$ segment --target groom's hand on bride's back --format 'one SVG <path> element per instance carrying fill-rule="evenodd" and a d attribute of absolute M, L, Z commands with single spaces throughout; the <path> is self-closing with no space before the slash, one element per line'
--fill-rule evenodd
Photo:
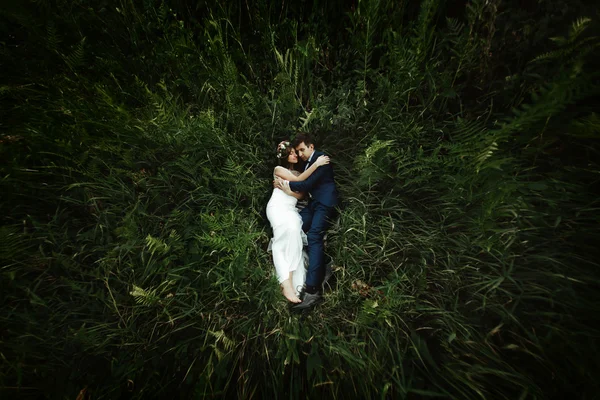
<path fill-rule="evenodd" d="M 326 165 L 330 163 L 330 157 L 329 157 L 325 155 L 320 155 L 315 162 L 319 167 L 322 166 Z"/>

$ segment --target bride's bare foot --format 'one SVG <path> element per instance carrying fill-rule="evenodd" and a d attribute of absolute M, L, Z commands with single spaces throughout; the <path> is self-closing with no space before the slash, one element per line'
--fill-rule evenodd
<path fill-rule="evenodd" d="M 288 279 L 281 283 L 282 292 L 283 294 L 290 302 L 295 303 L 300 303 L 301 301 L 296 295 L 291 283 L 292 282 Z"/>

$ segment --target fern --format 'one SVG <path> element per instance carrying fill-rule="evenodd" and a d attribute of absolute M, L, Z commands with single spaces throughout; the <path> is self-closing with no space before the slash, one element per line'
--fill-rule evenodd
<path fill-rule="evenodd" d="M 3 7 L 1 62 L 6 80 L 0 87 L 0 139 L 3 224 L 0 228 L 2 356 L 8 361 L 0 374 L 6 387 L 72 398 L 88 384 L 96 397 L 163 397 L 178 390 L 182 397 L 278 398 L 297 393 L 309 398 L 406 398 L 423 396 L 451 398 L 545 398 L 575 392 L 592 399 L 597 392 L 595 357 L 588 357 L 598 333 L 592 323 L 598 311 L 598 164 L 597 74 L 592 56 L 597 49 L 594 20 L 562 21 L 558 12 L 565 3 L 537 4 L 535 30 L 528 31 L 532 14 L 506 1 L 496 23 L 498 0 L 473 0 L 465 8 L 430 0 L 418 4 L 385 0 L 346 2 L 198 2 L 197 7 L 165 2 L 121 2 L 117 4 L 36 0 Z M 296 317 L 285 306 L 267 249 L 271 230 L 264 211 L 272 190 L 273 144 L 298 128 L 313 133 L 318 148 L 330 149 L 341 201 L 340 217 L 329 232 L 325 250 L 334 260 L 335 280 L 315 311 Z M 535 57 L 544 37 L 560 35 L 566 23 L 565 36 L 550 43 L 558 53 L 551 63 L 535 63 L 535 74 L 521 63 Z M 65 380 L 59 369 L 79 372 Z M 567 12 L 580 12 L 576 1 Z"/>
<path fill-rule="evenodd" d="M 392 140 L 383 141 L 381 140 L 374 140 L 364 151 L 364 153 L 356 158 L 356 169 L 360 171 L 359 182 L 363 185 L 369 186 L 382 180 L 389 174 L 388 167 L 386 164 L 394 154 L 392 147 L 396 142 Z"/>
<path fill-rule="evenodd" d="M 170 249 L 170 246 L 162 240 L 158 238 L 152 237 L 151 235 L 147 235 L 146 240 L 146 246 L 152 255 L 156 254 L 160 255 L 164 255 L 168 253 Z"/>
<path fill-rule="evenodd" d="M 158 303 L 160 299 L 156 293 L 156 289 L 146 290 L 133 284 L 132 290 L 128 293 L 133 296 L 137 304 L 146 306 L 150 306 L 154 305 Z"/>
<path fill-rule="evenodd" d="M 572 25 L 570 29 L 569 34 L 568 43 L 574 43 L 579 37 L 588 27 L 588 26 L 592 19 L 585 17 L 583 17 L 576 20 Z"/>
<path fill-rule="evenodd" d="M 73 71 L 75 71 L 79 68 L 84 65 L 85 61 L 85 56 L 84 48 L 86 37 L 83 37 L 80 41 L 75 47 L 69 55 L 63 55 L 63 58 L 68 67 Z"/>
<path fill-rule="evenodd" d="M 444 41 L 449 43 L 451 53 L 454 55 L 455 69 L 450 87 L 453 88 L 458 78 L 463 74 L 473 69 L 477 61 L 478 45 L 473 36 L 472 29 L 467 29 L 464 23 L 460 23 L 459 20 L 447 18 L 447 24 L 449 33 L 444 39 Z"/>
<path fill-rule="evenodd" d="M 230 352 L 235 346 L 235 342 L 229 338 L 227 336 L 223 330 L 218 330 L 220 331 L 209 331 L 209 335 L 210 333 L 215 339 L 215 341 L 214 346 L 218 346 L 221 345 L 225 351 Z"/>
<path fill-rule="evenodd" d="M 173 297 L 172 293 L 167 293 L 172 291 L 172 286 L 176 284 L 176 280 L 166 280 L 160 283 L 156 288 L 148 289 L 144 289 L 136 285 L 132 285 L 132 290 L 128 293 L 134 297 L 136 303 L 145 306 L 150 306 L 168 303 L 167 299 Z"/>
<path fill-rule="evenodd" d="M 428 58 L 433 47 L 434 35 L 436 25 L 434 20 L 439 9 L 439 0 L 425 0 L 420 6 L 419 16 L 418 17 L 415 28 L 414 47 L 416 55 L 419 61 L 422 62 Z"/>
<path fill-rule="evenodd" d="M 58 52 L 59 45 L 62 41 L 60 37 L 58 36 L 56 28 L 54 21 L 48 21 L 46 28 L 45 44 L 47 49 L 53 52 Z"/>
<path fill-rule="evenodd" d="M 531 61 L 531 63 L 557 61 L 561 62 L 565 61 L 569 62 L 573 62 L 586 56 L 600 46 L 600 38 L 593 36 L 580 39 L 580 38 L 586 30 L 591 20 L 590 18 L 580 18 L 573 23 L 569 31 L 568 36 L 562 36 L 549 38 L 559 46 L 559 49 L 539 55 Z"/>
<path fill-rule="evenodd" d="M 286 49 L 285 53 L 283 54 L 276 48 L 273 36 L 272 41 L 272 48 L 280 70 L 280 72 L 276 75 L 275 80 L 284 84 L 289 87 L 299 105 L 302 105 L 301 99 L 298 92 L 298 66 L 293 53 L 292 49 Z"/>
<path fill-rule="evenodd" d="M 374 0 L 370 1 L 360 1 L 355 12 L 349 15 L 350 17 L 351 26 L 348 30 L 352 36 L 355 45 L 353 49 L 356 58 L 353 61 L 354 71 L 359 79 L 356 80 L 356 88 L 358 95 L 357 101 L 365 104 L 365 98 L 368 93 L 367 83 L 370 76 L 374 71 L 371 64 L 374 49 L 376 45 L 375 40 L 375 36 L 380 27 L 380 11 L 383 7 L 381 5 L 381 0 Z"/>
<path fill-rule="evenodd" d="M 498 145 L 491 134 L 487 130 L 482 120 L 468 121 L 458 117 L 456 131 L 452 133 L 453 140 L 453 144 L 449 145 L 449 157 L 448 164 L 458 168 L 467 167 L 471 168 L 479 172 L 484 164 L 494 153 L 498 149 Z"/>

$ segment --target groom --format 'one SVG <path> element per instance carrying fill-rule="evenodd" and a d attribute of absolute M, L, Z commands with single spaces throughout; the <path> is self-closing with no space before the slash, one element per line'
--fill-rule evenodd
<path fill-rule="evenodd" d="M 274 185 L 280 189 L 287 185 L 292 191 L 309 193 L 310 199 L 308 205 L 300 211 L 303 223 L 302 229 L 307 233 L 309 262 L 304 288 L 299 295 L 302 302 L 293 307 L 294 310 L 304 310 L 312 307 L 322 299 L 321 289 L 325 274 L 324 251 L 324 236 L 335 214 L 335 207 L 338 203 L 338 195 L 334 180 L 334 175 L 331 163 L 320 167 L 309 177 L 305 181 L 291 182 L 276 178 Z M 296 137 L 293 145 L 299 156 L 306 162 L 305 171 L 320 156 L 325 154 L 316 150 L 310 136 L 301 134 Z"/>

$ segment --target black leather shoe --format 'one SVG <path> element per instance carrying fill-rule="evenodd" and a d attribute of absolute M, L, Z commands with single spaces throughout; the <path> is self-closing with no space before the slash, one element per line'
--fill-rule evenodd
<path fill-rule="evenodd" d="M 302 302 L 292 306 L 292 310 L 299 311 L 306 310 L 313 307 L 317 304 L 322 300 L 322 296 L 319 292 L 312 294 L 307 292 L 303 290 L 300 294 L 300 298 Z"/>

